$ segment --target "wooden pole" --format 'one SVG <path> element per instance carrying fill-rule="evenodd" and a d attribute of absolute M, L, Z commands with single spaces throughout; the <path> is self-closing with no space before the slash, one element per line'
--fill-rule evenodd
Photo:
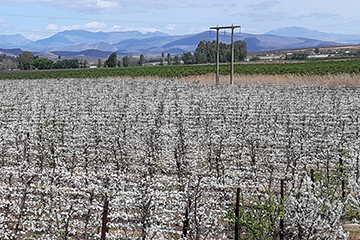
<path fill-rule="evenodd" d="M 230 84 L 234 84 L 234 26 L 232 23 L 232 29 L 231 46 L 231 69 Z"/>
<path fill-rule="evenodd" d="M 240 205 L 240 188 L 237 188 L 236 196 L 236 200 L 235 217 L 235 240 L 239 240 L 240 239 L 239 230 L 239 221 L 238 223 L 239 219 Z"/>
<path fill-rule="evenodd" d="M 216 71 L 216 84 L 219 84 L 219 62 L 220 56 L 218 55 L 220 55 L 219 51 L 220 53 L 219 40 L 219 30 L 221 29 L 217 28 L 217 56 Z M 217 27 L 219 26 L 218 24 Z"/>
<path fill-rule="evenodd" d="M 232 48 L 231 65 L 231 69 L 230 84 L 233 84 L 234 80 L 233 82 L 234 66 L 233 67 L 234 59 L 234 30 L 235 28 L 239 28 L 242 26 L 235 26 L 232 24 L 231 26 L 219 27 L 219 25 L 216 26 L 218 27 L 212 27 L 209 29 L 216 29 L 217 31 L 217 61 L 216 66 L 217 70 L 216 77 L 216 84 L 219 84 L 219 59 L 220 61 L 219 52 L 220 52 L 219 45 L 219 30 L 222 29 L 232 29 L 232 44 L 231 42 Z"/>

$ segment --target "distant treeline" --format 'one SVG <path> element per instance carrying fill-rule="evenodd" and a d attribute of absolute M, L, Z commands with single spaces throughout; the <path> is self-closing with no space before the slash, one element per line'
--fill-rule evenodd
<path fill-rule="evenodd" d="M 63 59 L 60 55 L 57 61 L 53 61 L 47 58 L 40 58 L 28 51 L 25 51 L 16 57 L 8 56 L 4 54 L 0 56 L 0 70 L 7 70 L 18 69 L 22 70 L 41 69 L 59 69 L 82 68 L 90 67 L 90 64 L 86 60 L 72 59 Z M 194 53 L 189 52 L 183 53 L 181 56 L 177 55 L 173 56 L 168 53 L 165 60 L 165 53 L 161 53 L 160 65 L 169 65 L 192 64 L 215 63 L 217 56 L 217 50 L 216 41 L 206 41 L 204 40 L 199 43 Z M 97 67 L 117 67 L 140 66 L 144 66 L 148 61 L 142 53 L 138 59 L 131 56 L 123 56 L 121 60 L 118 60 L 116 53 L 114 51 L 104 62 L 100 59 L 98 60 Z M 236 41 L 234 44 L 234 58 L 235 62 L 241 61 L 245 59 L 247 54 L 247 44 L 243 41 Z M 231 62 L 231 44 L 219 43 L 219 61 L 222 63 Z"/>
<path fill-rule="evenodd" d="M 53 61 L 49 59 L 45 58 L 40 58 L 28 51 L 25 51 L 16 57 L 5 55 L 0 55 L 0 70 L 10 70 L 17 69 L 21 70 L 42 69 L 61 69 L 80 68 L 84 68 L 89 67 L 89 63 L 85 60 L 73 59 L 65 59 L 61 60 L 61 56 L 60 55 L 58 61 Z"/>

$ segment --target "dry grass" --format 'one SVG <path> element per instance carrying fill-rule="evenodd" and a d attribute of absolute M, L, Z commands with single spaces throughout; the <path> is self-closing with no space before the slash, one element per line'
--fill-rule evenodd
<path fill-rule="evenodd" d="M 235 75 L 234 80 L 235 84 L 289 84 L 314 85 L 326 85 L 333 86 L 337 85 L 354 86 L 360 86 L 360 75 L 342 74 L 338 75 L 312 76 L 286 75 Z M 175 80 L 198 83 L 203 84 L 215 84 L 216 74 L 207 74 L 209 75 L 193 76 L 180 78 Z M 220 83 L 222 84 L 231 82 L 229 76 L 220 75 Z"/>
<path fill-rule="evenodd" d="M 287 84 L 294 85 L 316 85 L 339 86 L 337 85 L 360 87 L 360 75 L 352 74 L 345 74 L 333 75 L 329 74 L 329 75 L 320 76 L 320 75 L 303 76 L 297 75 L 234 75 L 234 84 L 272 84 L 283 85 Z M 191 83 L 206 84 L 215 84 L 216 78 L 216 74 L 209 74 L 205 75 L 201 75 L 176 78 L 145 77 L 135 77 L 137 78 L 128 77 L 132 79 L 147 80 L 173 80 L 187 82 Z M 221 75 L 219 80 L 220 84 L 226 84 L 230 83 L 230 75 Z M 113 77 L 110 79 L 126 79 L 127 77 Z"/>
<path fill-rule="evenodd" d="M 349 240 L 359 240 L 360 238 L 360 226 L 357 224 L 347 224 L 343 225 L 344 230 L 348 231 L 350 233 Z"/>

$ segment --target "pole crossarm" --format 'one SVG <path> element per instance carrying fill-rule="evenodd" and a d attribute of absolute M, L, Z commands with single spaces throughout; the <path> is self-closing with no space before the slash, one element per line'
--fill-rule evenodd
<path fill-rule="evenodd" d="M 241 26 L 237 26 L 231 25 L 233 26 L 228 26 L 218 27 L 220 26 L 214 27 L 210 27 L 210 29 L 228 29 L 241 28 Z"/>
<path fill-rule="evenodd" d="M 234 77 L 233 79 L 234 71 L 234 29 L 237 28 L 241 28 L 241 26 L 234 26 L 233 24 L 230 26 L 225 26 L 219 27 L 219 25 L 218 25 L 215 27 L 210 27 L 210 29 L 214 29 L 217 30 L 217 60 L 216 67 L 217 71 L 216 76 L 216 84 L 219 84 L 219 30 L 222 29 L 232 29 L 231 48 L 231 71 L 230 80 L 230 84 L 233 84 L 234 82 Z"/>

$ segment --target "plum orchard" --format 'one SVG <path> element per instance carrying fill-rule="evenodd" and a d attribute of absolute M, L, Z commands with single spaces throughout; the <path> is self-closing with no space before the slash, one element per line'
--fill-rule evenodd
<path fill-rule="evenodd" d="M 101 238 L 104 203 L 108 203 L 106 239 L 223 239 L 233 235 L 233 223 L 237 220 L 242 238 L 267 239 L 278 236 L 278 218 L 284 218 L 284 233 L 287 239 L 347 239 L 347 234 L 343 232 L 340 220 L 348 218 L 359 220 L 360 197 L 359 170 L 360 138 L 359 134 L 360 88 L 263 85 L 200 85 L 169 81 L 152 81 L 89 79 L 69 80 L 5 80 L 0 82 L 0 132 L 0 239 L 97 239 Z M 237 186 L 241 189 L 241 214 L 236 220 L 233 216 L 233 205 Z M 285 179 L 285 199 L 279 200 L 280 179 Z"/>

